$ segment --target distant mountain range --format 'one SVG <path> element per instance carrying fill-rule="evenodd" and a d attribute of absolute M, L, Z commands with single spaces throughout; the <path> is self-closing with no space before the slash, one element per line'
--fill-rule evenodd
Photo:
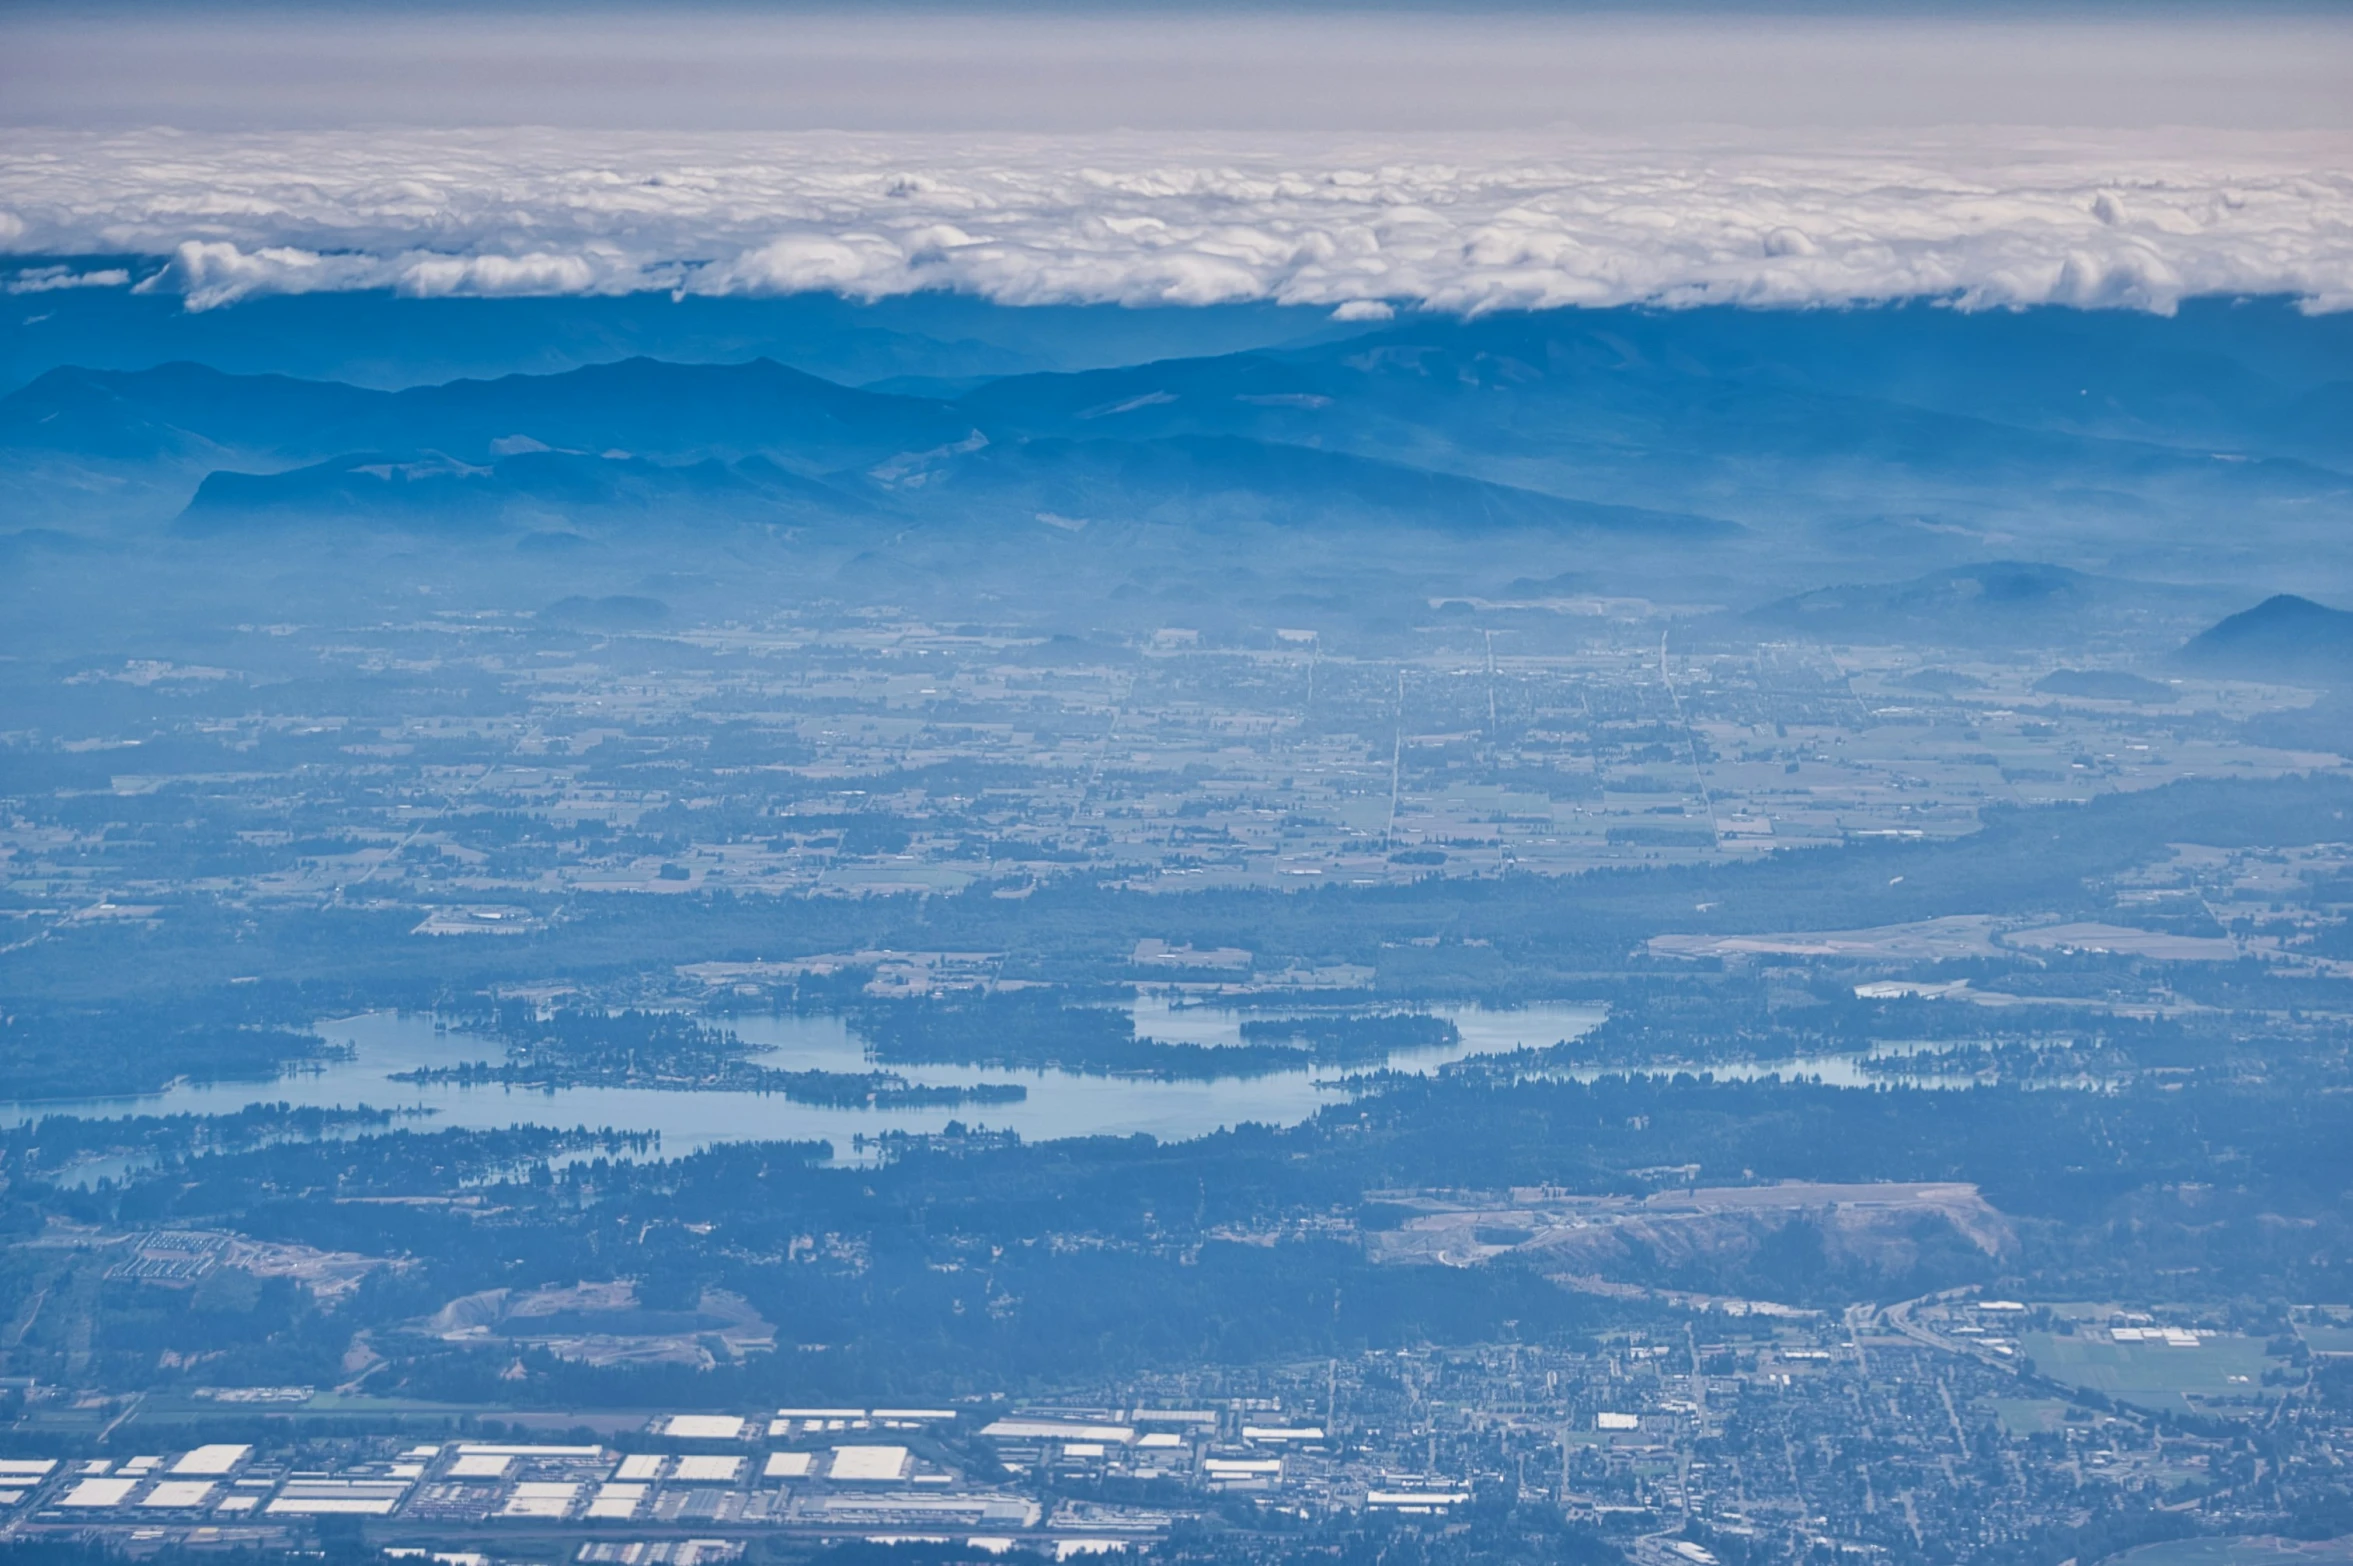
<path fill-rule="evenodd" d="M 178 522 L 183 532 L 205 534 L 337 518 L 376 528 L 481 532 L 508 527 L 561 529 L 583 516 L 610 525 L 623 518 L 667 525 L 762 522 L 786 525 L 854 519 L 872 511 L 858 499 L 782 468 L 764 456 L 667 464 L 630 456 L 532 450 L 474 466 L 435 454 L 409 460 L 361 453 L 270 475 L 219 470 L 206 476 Z"/>
<path fill-rule="evenodd" d="M 2073 641 L 2081 637 L 2087 618 L 2118 609 L 2145 596 L 2147 590 L 2062 567 L 2017 561 L 1996 561 L 1946 569 L 1896 583 L 1830 586 L 1775 600 L 1745 615 L 1748 627 L 1791 632 L 1820 639 L 1961 646 Z"/>
<path fill-rule="evenodd" d="M 2204 595 L 2196 590 L 2101 577 L 2052 565 L 1998 560 L 1941 570 L 1898 582 L 1824 587 L 1777 599 L 1737 617 L 1739 633 L 1780 632 L 1826 641 L 1987 648 L 2077 646 L 2092 630 L 2154 615 L 2176 620 Z M 2181 673 L 2353 688 L 2353 614 L 2294 595 L 2280 593 L 2193 636 L 2172 658 Z M 2167 684 L 2127 670 L 2060 668 L 2038 680 L 2034 688 L 2043 695 L 2141 703 L 2170 703 L 2180 694 Z M 1925 689 L 1964 689 L 1974 682 L 1948 672 L 1923 674 L 1911 682 Z"/>
<path fill-rule="evenodd" d="M 1076 530 L 1098 521 L 1207 526 L 1248 521 L 1301 529 L 1396 524 L 1466 532 L 1530 529 L 1683 540 L 1737 535 L 1739 526 L 1699 515 L 1604 503 L 1280 437 L 1250 392 L 1232 394 L 1248 432 L 1201 433 L 1167 420 L 1113 434 L 1102 410 L 1081 407 L 1065 416 L 1006 392 L 952 403 L 841 387 L 770 362 L 698 367 L 640 359 L 564 372 L 387 392 L 273 376 L 230 376 L 187 363 L 130 373 L 56 369 L 0 402 L 0 446 L 103 461 L 179 463 L 207 468 L 180 520 L 195 533 L 327 518 L 426 531 L 654 520 L 812 526 L 878 516 L 1008 519 Z M 1258 383 L 1263 367 L 1248 356 L 1220 370 L 1244 386 Z"/>
<path fill-rule="evenodd" d="M 97 456 L 219 456 L 301 463 L 365 450 L 411 460 L 430 452 L 472 464 L 530 451 L 612 452 L 662 461 L 786 454 L 811 465 L 843 465 L 955 441 L 971 433 L 972 422 L 944 404 L 841 386 L 765 360 L 733 365 L 681 365 L 639 358 L 548 375 L 517 375 L 389 392 L 271 375 L 233 376 L 183 362 L 140 372 L 55 369 L 0 401 L 0 445 Z"/>
<path fill-rule="evenodd" d="M 2353 432 L 2333 414 L 2353 391 L 2250 330 L 2233 359 L 2228 319 L 2199 312 L 2189 328 L 2039 311 L 2000 321 L 1894 309 L 1810 313 L 1802 328 L 1769 312 L 1560 311 L 1467 320 L 1425 316 L 1279 348 L 982 381 L 950 397 L 842 385 L 775 362 L 686 364 L 643 358 L 391 391 L 179 363 L 141 370 L 51 369 L 0 400 L 0 497 L 25 525 L 63 525 L 92 510 L 209 533 L 328 520 L 419 531 L 606 531 L 667 525 L 839 530 L 1016 526 L 1026 529 L 1407 527 L 1445 534 L 1554 533 L 1662 558 L 1697 543 L 1749 539 L 1781 554 L 1949 565 L 2031 538 L 2036 552 L 2148 561 L 2163 575 L 2219 545 L 2208 519 L 2228 514 L 2245 545 L 2346 517 Z M 2018 623 L 2065 612 L 2089 581 L 2018 567 L 2009 576 L 1923 577 L 1903 594 L 1842 588 L 1768 607 L 1764 621 L 1829 632 L 1845 622 Z M 901 380 L 910 389 L 961 390 L 949 381 Z"/>

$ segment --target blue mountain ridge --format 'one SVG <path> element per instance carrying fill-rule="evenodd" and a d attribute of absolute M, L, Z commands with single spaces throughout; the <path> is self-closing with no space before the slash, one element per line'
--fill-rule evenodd
<path fill-rule="evenodd" d="M 2297 595 L 2282 593 L 2226 618 L 2190 640 L 2176 657 L 2183 667 L 2203 673 L 2338 686 L 2353 684 L 2353 611 L 2336 609 Z"/>
<path fill-rule="evenodd" d="M 845 386 L 773 361 L 690 365 L 646 358 L 388 391 L 176 363 L 138 372 L 56 368 L 0 400 L 0 439 L 42 483 L 45 463 L 106 468 L 184 474 L 185 526 L 209 531 L 335 515 L 381 527 L 526 527 L 548 518 L 631 527 L 666 518 L 802 526 L 883 513 L 912 519 L 1336 527 L 1369 522 L 1458 530 L 1530 528 L 1685 541 L 1923 502 L 1968 513 L 2058 501 L 2115 535 L 2158 506 L 2187 511 L 2341 503 L 2353 440 L 2329 420 L 2344 384 L 2268 350 L 2232 359 L 2212 322 L 2168 348 L 2164 328 L 2041 311 L 1999 320 L 1920 310 L 1806 313 L 1620 311 L 1409 319 L 1382 329 L 1282 348 L 993 380 L 952 400 Z M 2067 380 L 2116 381 L 2137 366 L 2129 395 L 2062 396 Z M 1903 349 L 1941 343 L 1924 362 Z"/>
<path fill-rule="evenodd" d="M 184 362 L 144 371 L 53 370 L 0 401 L 0 445 L 104 455 L 205 448 L 299 461 L 358 451 L 413 453 L 436 451 L 470 463 L 501 455 L 500 444 L 683 459 L 785 451 L 811 463 L 842 463 L 961 438 L 972 426 L 941 403 L 860 391 L 763 360 L 731 365 L 688 365 L 636 358 L 549 375 L 514 375 L 389 392 L 275 376 L 232 376 Z"/>

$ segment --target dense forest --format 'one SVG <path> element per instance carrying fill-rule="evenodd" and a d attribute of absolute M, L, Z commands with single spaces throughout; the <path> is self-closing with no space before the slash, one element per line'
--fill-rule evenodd
<path fill-rule="evenodd" d="M 2353 1109 L 2341 1037 L 2251 1075 L 2233 1060 L 2096 1094 L 1999 1085 L 1959 1091 L 1835 1089 L 1799 1082 L 1605 1077 L 1590 1084 L 1479 1068 L 1379 1082 L 1295 1129 L 1244 1127 L 1185 1144 L 1106 1138 L 1009 1147 L 999 1138 L 908 1141 L 881 1167 L 829 1167 L 824 1146 L 733 1144 L 672 1161 L 642 1162 L 616 1133 L 462 1132 L 355 1125 L 326 1140 L 264 1110 L 232 1137 L 203 1122 L 96 1123 L 57 1116 L 7 1133 L 8 1224 L 19 1233 L 51 1216 L 112 1225 L 224 1226 L 263 1239 L 393 1259 L 326 1323 L 288 1296 L 211 1302 L 196 1317 L 100 1304 L 109 1373 L 135 1383 L 161 1378 L 156 1351 L 217 1351 L 233 1327 L 278 1356 L 333 1356 L 363 1326 L 386 1361 L 369 1383 L 435 1397 L 487 1394 L 508 1364 L 400 1327 L 471 1291 L 631 1276 L 651 1306 L 684 1306 L 712 1288 L 739 1294 L 808 1349 L 706 1371 L 743 1396 L 784 1399 L 1013 1389 L 1076 1373 L 1319 1354 L 1396 1343 L 1574 1335 L 1640 1307 L 1570 1294 L 1509 1257 L 1470 1271 L 1375 1264 L 1357 1237 L 1390 1221 L 1379 1192 L 1527 1187 L 1628 1196 L 1682 1184 L 1893 1180 L 1973 1182 L 2017 1230 L 2015 1251 L 1990 1256 L 1923 1220 L 1898 1263 L 1857 1264 L 1799 1226 L 1714 1258 L 1651 1263 L 1651 1283 L 1796 1301 L 1903 1296 L 1967 1281 L 2069 1298 L 2186 1291 L 2221 1301 L 2338 1297 L 2351 1285 L 2342 1191 L 2353 1183 Z M 606 1371 L 525 1355 L 526 1380 L 497 1382 L 502 1399 L 653 1401 L 689 1396 L 673 1371 Z M 54 1183 L 96 1148 L 136 1147 L 141 1166 L 88 1187 Z M 12 1298 L 43 1287 L 39 1263 L 12 1251 Z"/>

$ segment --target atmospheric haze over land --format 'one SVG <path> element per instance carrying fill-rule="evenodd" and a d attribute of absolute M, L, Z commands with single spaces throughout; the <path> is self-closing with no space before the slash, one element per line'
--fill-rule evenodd
<path fill-rule="evenodd" d="M 1158 1566 L 1953 1566 L 2323 1566 L 2353 1537 L 2353 30 L 2340 6 L 1774 7 L 13 6 L 0 13 L 0 1454 L 0 1566 L 519 1555 L 614 1566 L 1064 1560 L 1116 1550 Z"/>

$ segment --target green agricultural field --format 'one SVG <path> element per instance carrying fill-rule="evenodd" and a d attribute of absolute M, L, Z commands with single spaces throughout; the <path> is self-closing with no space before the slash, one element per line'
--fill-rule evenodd
<path fill-rule="evenodd" d="M 2262 1387 L 2262 1376 L 2269 1364 L 2261 1340 L 2235 1337 L 2206 1338 L 2194 1349 L 2147 1342 L 2116 1343 L 2102 1336 L 2027 1333 L 2020 1343 L 2039 1371 L 2057 1381 L 2102 1392 L 2119 1401 L 2154 1410 L 2224 1412 L 2253 1400 L 2277 1396 L 2276 1390 Z"/>
<path fill-rule="evenodd" d="M 2307 1346 L 2316 1353 L 2335 1354 L 2353 1354 L 2353 1326 L 2337 1324 L 2311 1323 L 2300 1328 L 2300 1333 Z"/>
<path fill-rule="evenodd" d="M 2054 1433 L 2064 1428 L 2067 1403 L 2058 1399 L 1999 1398 L 1992 1401 L 1995 1411 L 2006 1433 L 2020 1438 L 2037 1434 Z"/>

